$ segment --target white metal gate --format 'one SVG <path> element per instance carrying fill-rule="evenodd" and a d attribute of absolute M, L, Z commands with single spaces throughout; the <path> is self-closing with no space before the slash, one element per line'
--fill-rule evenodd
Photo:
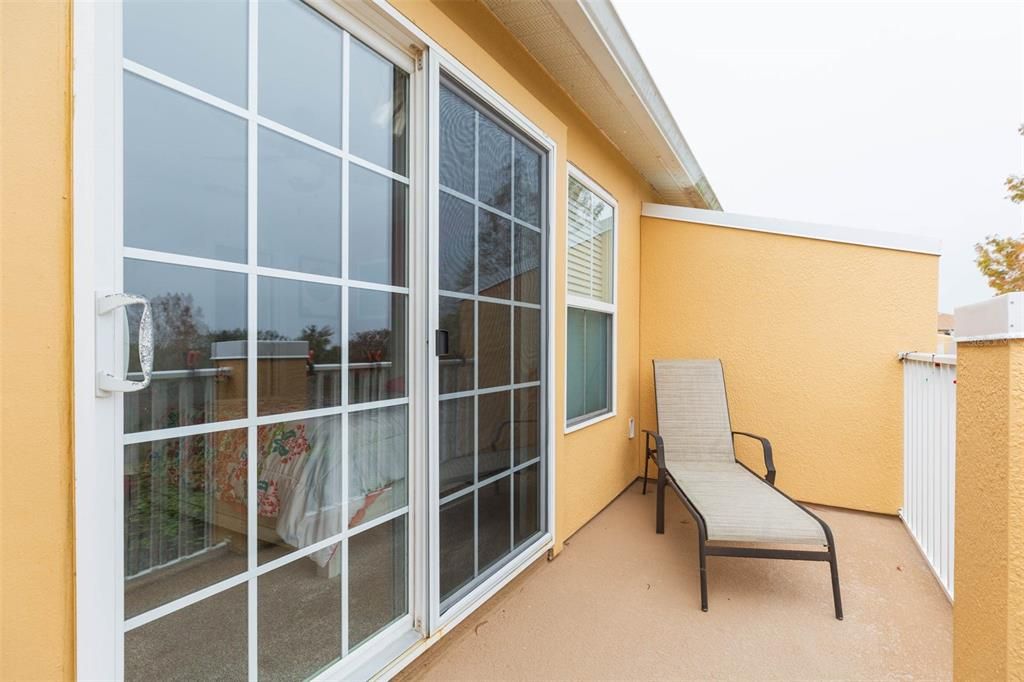
<path fill-rule="evenodd" d="M 956 425 L 956 356 L 919 353 L 900 354 L 904 367 L 904 498 L 900 515 L 949 598 L 953 598 L 955 462 Z"/>

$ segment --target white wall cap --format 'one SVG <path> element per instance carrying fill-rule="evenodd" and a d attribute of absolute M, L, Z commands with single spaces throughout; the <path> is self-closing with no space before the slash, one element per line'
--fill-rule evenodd
<path fill-rule="evenodd" d="M 956 308 L 954 315 L 956 320 L 955 337 L 957 343 L 965 342 L 1024 338 L 1024 293 L 1016 292 L 998 296 L 972 304 Z"/>
<path fill-rule="evenodd" d="M 649 217 L 790 236 L 894 250 L 936 255 L 941 255 L 941 241 L 925 236 L 812 223 L 730 213 L 719 211 L 644 202 L 642 206 L 642 216 Z"/>

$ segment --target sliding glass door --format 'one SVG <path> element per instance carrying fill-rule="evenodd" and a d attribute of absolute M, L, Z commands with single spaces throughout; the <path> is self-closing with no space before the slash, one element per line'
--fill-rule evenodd
<path fill-rule="evenodd" d="M 410 406 L 417 387 L 410 369 L 410 296 L 414 291 L 408 255 L 411 179 L 409 119 L 411 61 L 395 63 L 333 21 L 297 0 L 211 2 L 127 2 L 123 9 L 121 289 L 149 300 L 150 313 L 130 308 L 128 380 L 150 376 L 149 387 L 123 395 L 121 483 L 124 675 L 132 679 L 303 679 L 329 668 L 367 644 L 410 632 Z"/>
<path fill-rule="evenodd" d="M 546 155 L 495 112 L 452 82 L 442 78 L 439 96 L 439 164 L 437 280 L 437 500 L 440 609 L 442 613 L 506 564 L 545 531 L 543 496 L 545 488 L 545 279 L 544 275 Z"/>

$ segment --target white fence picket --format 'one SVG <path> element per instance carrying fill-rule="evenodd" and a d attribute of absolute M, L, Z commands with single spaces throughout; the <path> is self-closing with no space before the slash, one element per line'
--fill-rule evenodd
<path fill-rule="evenodd" d="M 953 598 L 956 400 L 956 356 L 915 353 L 900 354 L 904 367 L 904 499 L 900 515 L 949 598 Z"/>

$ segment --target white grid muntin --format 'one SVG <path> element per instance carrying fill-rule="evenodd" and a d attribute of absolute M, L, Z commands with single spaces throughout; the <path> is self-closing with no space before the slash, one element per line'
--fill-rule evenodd
<path fill-rule="evenodd" d="M 513 307 L 528 308 L 538 310 L 542 308 L 542 304 L 521 301 L 510 299 L 506 299 L 464 292 L 460 292 L 442 289 L 439 289 L 437 295 L 452 298 L 498 304 Z"/>
<path fill-rule="evenodd" d="M 352 279 L 258 265 L 254 267 L 246 264 L 135 247 L 126 247 L 123 248 L 123 258 L 218 271 L 245 274 L 252 272 L 262 277 L 291 280 L 364 290 L 401 294 L 410 294 L 410 287 L 356 279 Z M 497 303 L 502 299 L 492 299 Z M 526 307 L 530 304 L 519 304 Z M 342 220 L 344 225 L 348 220 Z"/>
<path fill-rule="evenodd" d="M 491 205 L 468 196 L 456 190 L 443 185 L 439 185 L 439 189 L 443 193 L 470 204 L 476 209 L 486 211 L 511 222 L 527 228 L 539 233 L 543 232 L 542 228 L 536 226 L 522 219 Z M 513 149 L 511 159 L 513 176 L 514 178 L 514 148 L 515 136 L 513 136 Z M 512 191 L 511 203 L 514 209 L 514 185 Z"/>
<path fill-rule="evenodd" d="M 348 529 L 334 534 L 307 546 L 256 566 L 231 577 L 222 580 L 127 619 L 124 624 L 124 631 L 128 632 L 215 595 L 237 586 L 324 549 L 406 515 L 410 508 L 406 505 Z M 256 543 L 248 543 L 254 548 Z M 347 573 L 342 574 L 347 577 Z"/>
<path fill-rule="evenodd" d="M 474 492 L 474 488 L 484 487 L 500 479 L 542 462 L 542 457 L 539 456 L 512 466 L 488 477 L 483 479 L 478 484 L 467 484 L 466 487 L 441 498 L 438 503 L 443 505 Z"/>

